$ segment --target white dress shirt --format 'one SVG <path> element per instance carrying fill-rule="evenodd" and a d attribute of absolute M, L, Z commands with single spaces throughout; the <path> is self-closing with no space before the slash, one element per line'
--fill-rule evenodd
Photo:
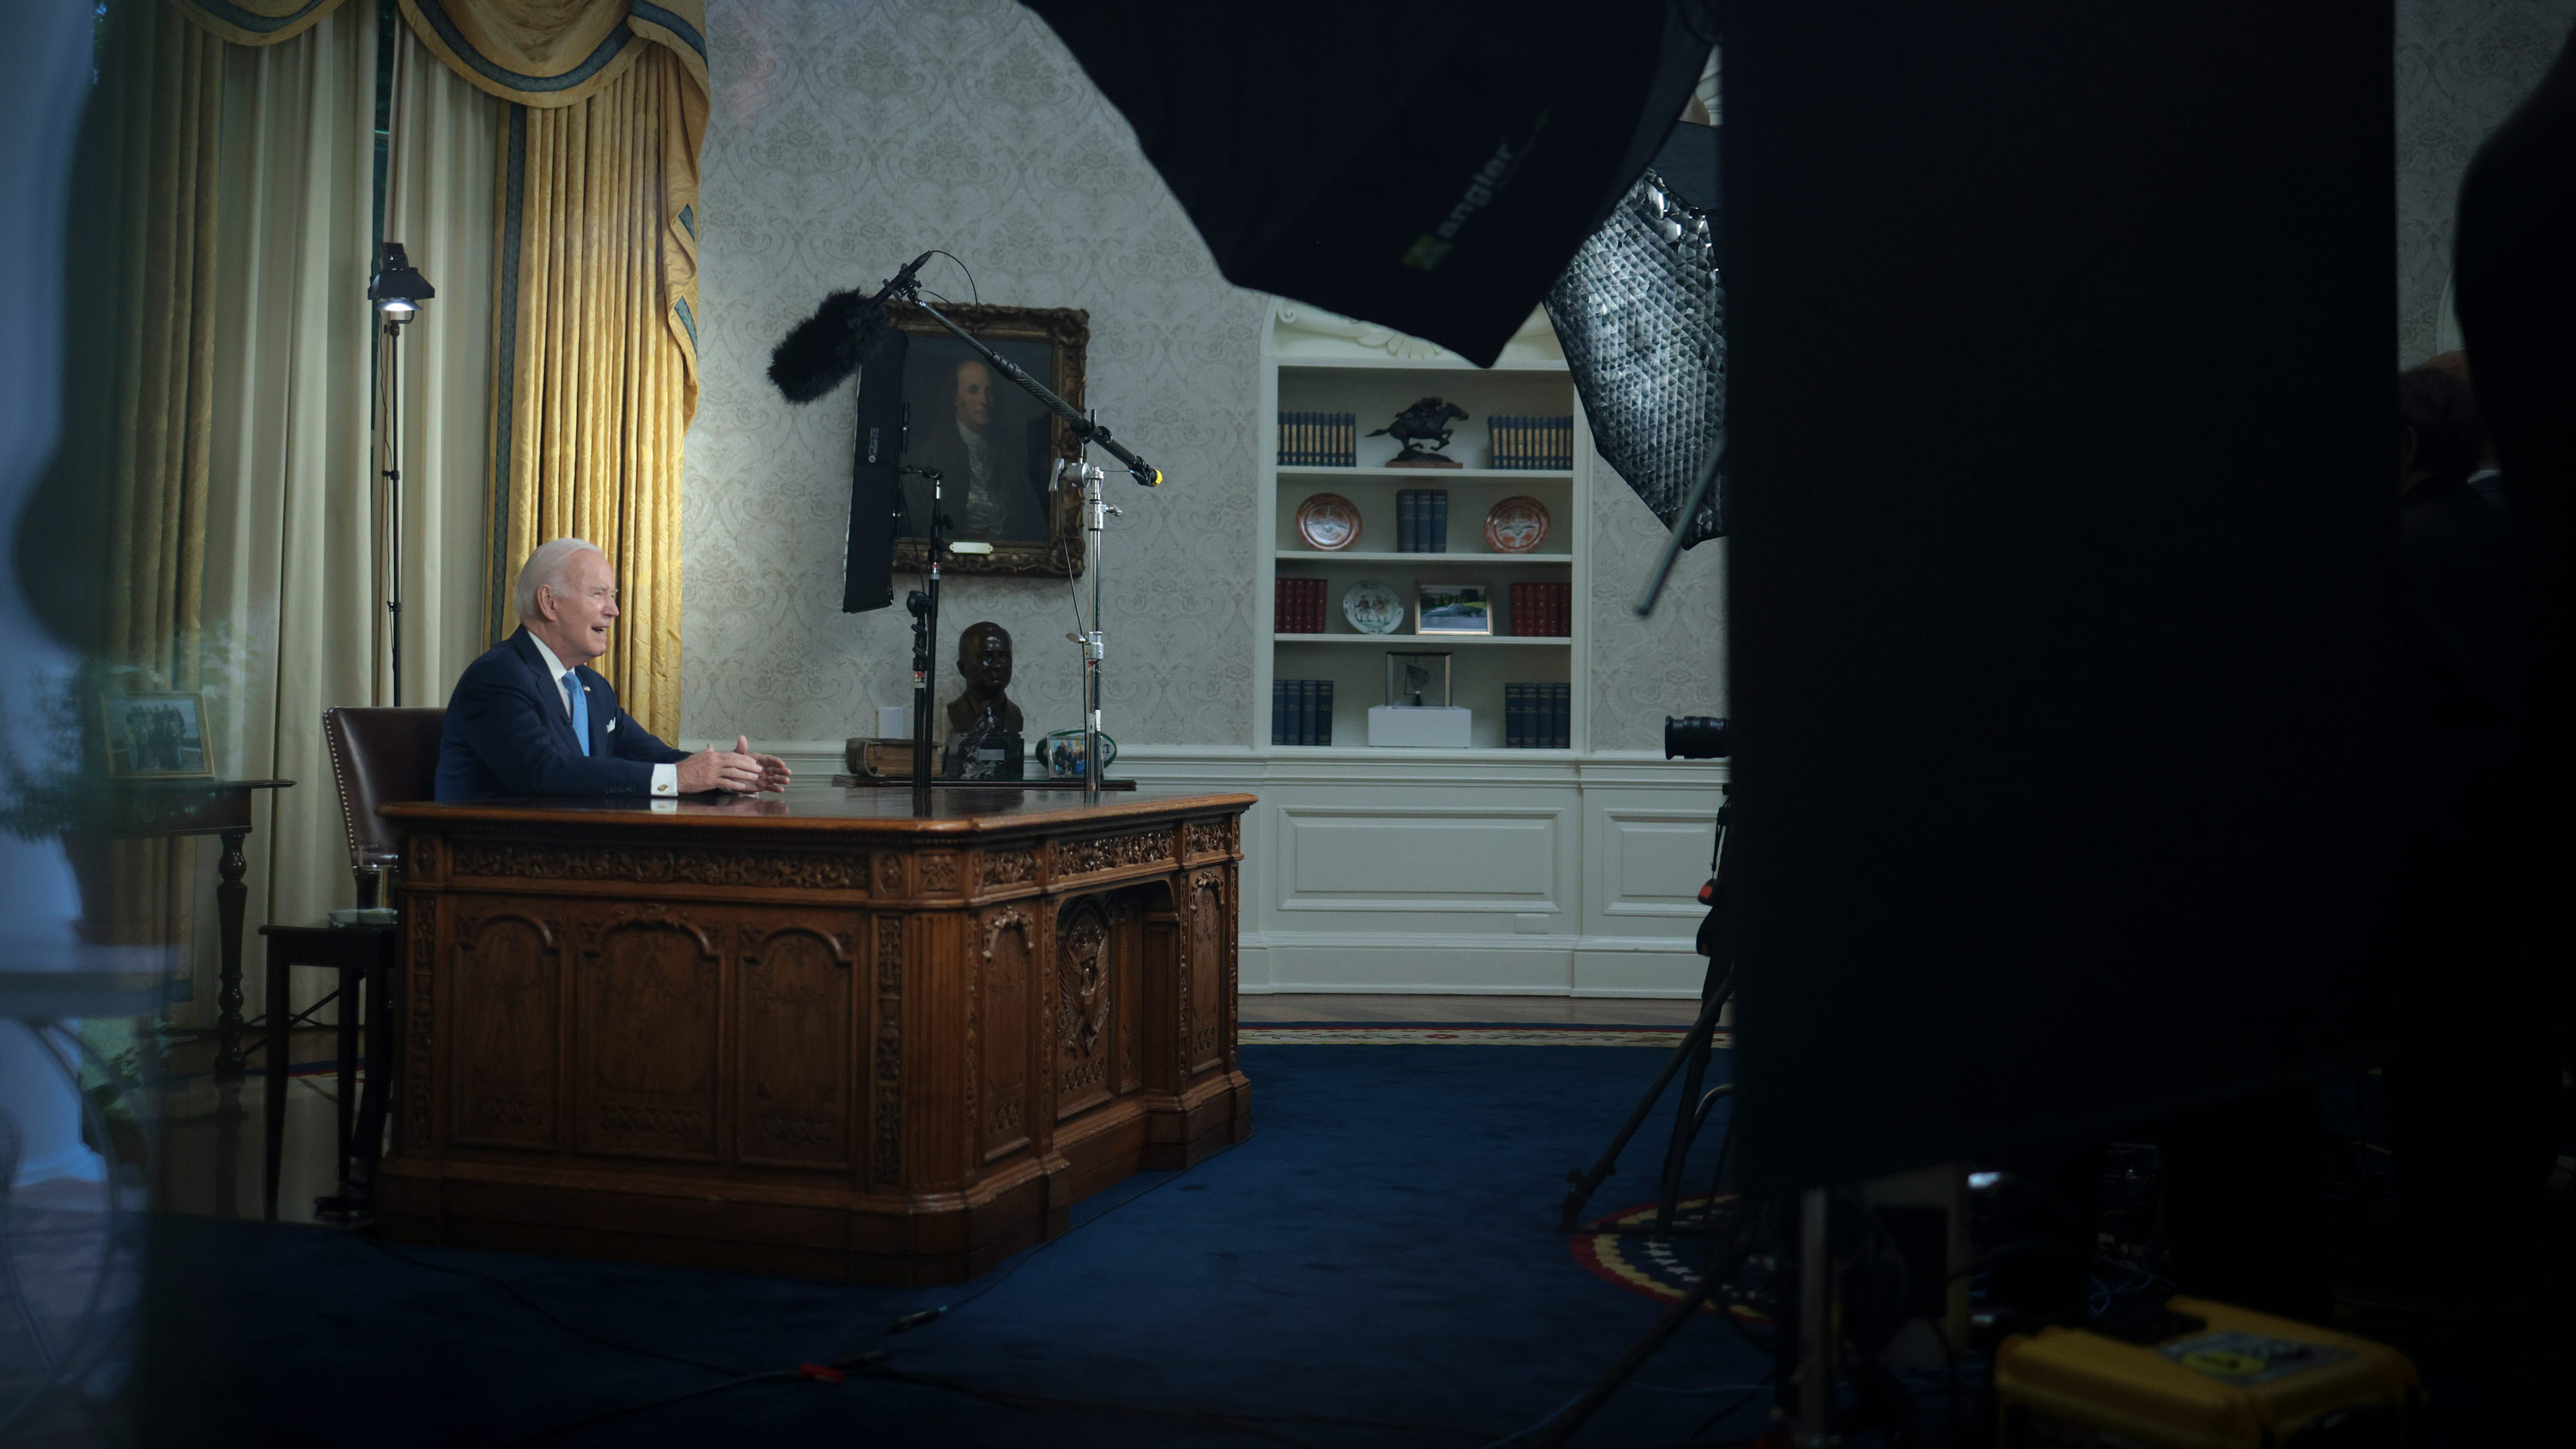
<path fill-rule="evenodd" d="M 569 721 L 572 711 L 570 690 L 564 679 L 569 670 L 543 639 L 530 630 L 528 636 L 539 652 L 543 663 L 556 686 L 561 704 Z M 658 763 L 652 766 L 651 793 L 656 797 L 677 796 L 676 763 Z"/>

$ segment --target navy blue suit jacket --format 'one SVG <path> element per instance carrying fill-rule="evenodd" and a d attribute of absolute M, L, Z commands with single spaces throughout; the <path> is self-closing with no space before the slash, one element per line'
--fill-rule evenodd
<path fill-rule="evenodd" d="M 650 794 L 653 765 L 683 760 L 686 752 L 668 746 L 623 712 L 607 679 L 583 665 L 573 670 L 587 692 L 591 751 L 585 757 L 574 734 L 556 680 L 549 676 L 537 647 L 524 628 L 476 659 L 461 675 L 445 715 L 434 793 L 437 801 Z"/>

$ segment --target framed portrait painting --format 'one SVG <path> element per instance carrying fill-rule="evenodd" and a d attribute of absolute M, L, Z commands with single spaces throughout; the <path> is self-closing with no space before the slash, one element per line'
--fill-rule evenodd
<path fill-rule="evenodd" d="M 939 470 L 949 541 L 988 543 L 991 553 L 950 553 L 947 572 L 1075 577 L 1083 563 L 1078 494 L 1054 485 L 1052 461 L 1075 455 L 1072 428 L 915 306 L 890 307 L 889 320 L 909 337 L 902 374 L 906 417 L 905 465 Z M 941 308 L 946 316 L 1075 407 L 1082 408 L 1089 317 L 1084 310 L 962 305 Z M 901 479 L 901 507 L 893 562 L 898 570 L 919 571 L 926 565 L 930 495 L 927 480 L 909 474 Z"/>
<path fill-rule="evenodd" d="M 100 716 L 104 732 L 107 773 L 110 778 L 210 778 L 213 773 L 206 745 L 204 699 L 199 693 L 138 693 L 100 695 Z"/>

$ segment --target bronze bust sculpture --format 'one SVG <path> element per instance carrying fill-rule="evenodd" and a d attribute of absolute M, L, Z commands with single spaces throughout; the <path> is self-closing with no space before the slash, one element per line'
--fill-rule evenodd
<path fill-rule="evenodd" d="M 1017 735 L 1023 724 L 1022 711 L 1004 695 L 1012 674 L 1012 641 L 1007 631 L 996 623 L 985 621 L 971 625 L 959 635 L 957 669 L 967 688 L 946 706 L 950 735 L 1005 733 Z"/>

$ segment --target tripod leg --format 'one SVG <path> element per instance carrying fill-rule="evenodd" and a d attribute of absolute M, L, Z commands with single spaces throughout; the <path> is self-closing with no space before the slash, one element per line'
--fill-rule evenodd
<path fill-rule="evenodd" d="M 1731 973 L 1715 997 L 1702 1008 L 1703 1029 L 1697 1033 L 1697 1049 L 1691 1056 L 1663 1166 L 1655 1229 L 1660 1234 L 1671 1232 L 1687 1155 L 1696 1136 L 1702 1113 L 1702 1089 L 1713 1046 L 1715 1024 L 1731 991 Z"/>
<path fill-rule="evenodd" d="M 1567 1174 L 1572 1189 L 1561 1206 L 1559 1231 L 1571 1232 L 1577 1230 L 1582 1210 L 1598 1187 L 1616 1170 L 1617 1160 L 1673 1078 L 1708 1040 L 1730 988 L 1716 961 L 1712 960 L 1701 1012 L 1690 1031 L 1669 1057 L 1592 1169 Z"/>

